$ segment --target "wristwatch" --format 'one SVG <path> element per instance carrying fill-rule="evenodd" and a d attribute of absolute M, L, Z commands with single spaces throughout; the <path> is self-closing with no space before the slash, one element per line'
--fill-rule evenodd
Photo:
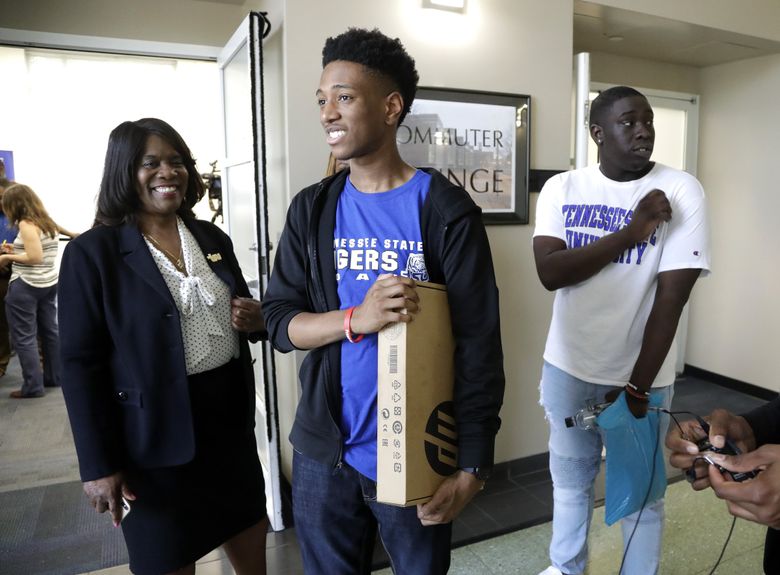
<path fill-rule="evenodd" d="M 460 469 L 463 471 L 469 473 L 473 475 L 479 480 L 486 481 L 492 476 L 493 466 L 478 466 L 476 467 L 464 467 Z"/>

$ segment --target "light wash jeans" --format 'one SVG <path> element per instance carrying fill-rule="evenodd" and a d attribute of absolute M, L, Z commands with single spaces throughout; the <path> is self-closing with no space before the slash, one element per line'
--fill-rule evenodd
<path fill-rule="evenodd" d="M 541 400 L 550 428 L 549 450 L 554 502 L 552 540 L 550 546 L 550 557 L 552 565 L 568 575 L 579 575 L 585 572 L 588 555 L 587 538 L 594 505 L 594 481 L 600 468 L 603 438 L 598 430 L 587 430 L 565 426 L 564 420 L 587 405 L 604 402 L 605 395 L 616 387 L 586 383 L 545 362 L 543 368 L 541 384 Z M 621 575 L 650 575 L 658 572 L 660 559 L 664 517 L 663 498 L 646 506 L 642 512 L 640 522 L 627 553 Z M 624 551 L 639 516 L 638 512 L 623 519 L 621 523 L 624 542 Z M 673 393 L 673 386 L 653 390 L 664 395 L 663 406 L 669 410 Z M 659 437 L 662 446 L 669 420 L 668 415 L 662 414 Z"/>

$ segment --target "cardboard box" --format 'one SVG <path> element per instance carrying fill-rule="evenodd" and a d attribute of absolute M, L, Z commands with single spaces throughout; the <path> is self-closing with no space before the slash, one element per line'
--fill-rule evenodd
<path fill-rule="evenodd" d="M 416 282 L 421 309 L 412 322 L 391 324 L 378 333 L 377 498 L 379 502 L 403 506 L 427 502 L 444 479 L 457 471 L 457 439 L 454 415 L 453 393 L 454 381 L 454 345 L 446 288 L 439 284 Z"/>

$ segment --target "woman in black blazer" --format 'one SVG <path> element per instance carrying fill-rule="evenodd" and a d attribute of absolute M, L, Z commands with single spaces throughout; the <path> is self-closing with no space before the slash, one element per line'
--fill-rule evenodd
<path fill-rule="evenodd" d="M 59 313 L 63 390 L 76 445 L 84 491 L 97 512 L 110 511 L 115 526 L 121 524 L 130 556 L 130 569 L 137 574 L 194 573 L 196 560 L 222 544 L 237 574 L 265 573 L 265 535 L 267 528 L 263 478 L 254 436 L 254 381 L 248 342 L 265 336 L 265 327 L 258 301 L 251 299 L 228 236 L 211 223 L 194 219 L 192 208 L 205 190 L 188 147 L 175 129 L 159 119 L 148 118 L 121 124 L 110 133 L 94 228 L 70 242 L 64 253 L 59 276 Z"/>

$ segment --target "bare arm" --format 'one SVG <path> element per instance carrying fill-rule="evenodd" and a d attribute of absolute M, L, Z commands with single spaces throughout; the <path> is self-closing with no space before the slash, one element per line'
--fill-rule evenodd
<path fill-rule="evenodd" d="M 545 288 L 551 291 L 579 283 L 595 275 L 627 249 L 646 239 L 660 223 L 671 220 L 672 213 L 670 204 L 664 192 L 660 190 L 653 190 L 643 197 L 638 204 L 630 223 L 621 229 L 585 246 L 568 250 L 565 242 L 558 238 L 547 236 L 536 236 L 533 241 L 533 248 L 538 275 Z"/>
<path fill-rule="evenodd" d="M 20 253 L 11 253 L 2 255 L 2 259 L 8 262 L 14 262 L 32 265 L 40 264 L 43 260 L 43 250 L 40 235 L 40 230 L 37 226 L 26 220 L 19 221 L 19 231 L 24 247 L 24 251 Z"/>
<path fill-rule="evenodd" d="M 66 236 L 71 239 L 76 239 L 74 238 L 78 237 L 79 233 L 75 232 L 73 232 L 64 228 L 58 224 L 56 224 L 57 226 L 58 233 L 62 235 Z"/>
<path fill-rule="evenodd" d="M 375 333 L 390 322 L 412 322 L 412 314 L 418 311 L 418 297 L 414 288 L 414 281 L 408 278 L 382 274 L 369 289 L 363 301 L 354 311 L 350 325 L 352 333 L 357 334 Z M 344 309 L 321 313 L 301 312 L 290 321 L 288 328 L 289 339 L 298 349 L 313 349 L 344 339 L 345 335 L 344 323 L 345 313 Z"/>
<path fill-rule="evenodd" d="M 668 352 L 676 332 L 680 315 L 694 285 L 700 274 L 701 269 L 683 269 L 659 273 L 655 299 L 645 329 L 640 353 L 631 375 L 631 382 L 642 390 L 649 390 Z"/>
<path fill-rule="evenodd" d="M 654 302 L 646 324 L 640 352 L 629 380 L 641 390 L 648 392 L 667 355 L 675 335 L 682 310 L 701 271 L 700 269 L 681 269 L 659 273 Z M 647 403 L 639 401 L 631 396 L 627 396 L 629 408 L 635 416 L 642 416 L 646 413 Z"/>

